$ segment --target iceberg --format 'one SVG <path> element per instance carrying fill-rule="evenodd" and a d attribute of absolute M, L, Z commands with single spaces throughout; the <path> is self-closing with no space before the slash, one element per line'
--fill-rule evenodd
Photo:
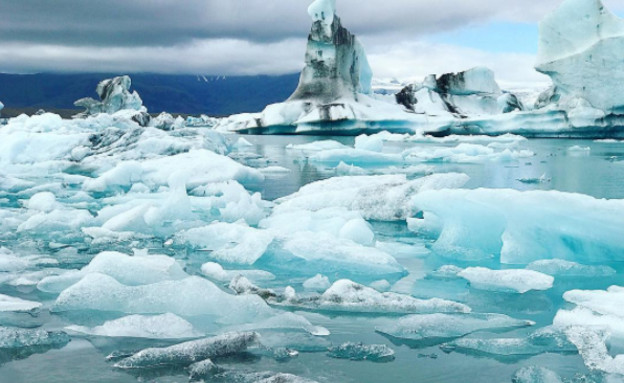
<path fill-rule="evenodd" d="M 573 262 L 596 263 L 607 261 L 619 261 L 624 248 L 621 242 L 620 218 L 624 211 L 624 200 L 600 200 L 589 196 L 555 191 L 522 191 L 495 189 L 456 190 L 421 191 L 412 198 L 412 211 L 424 211 L 424 219 L 416 219 L 413 228 L 442 225 L 442 230 L 433 248 L 446 256 L 463 259 L 498 258 L 502 264 L 527 264 L 540 260 L 556 258 Z M 575 207 L 575 214 L 570 215 L 570 205 Z M 475 217 L 479 217 L 480 225 L 474 225 Z M 587 227 L 586 222 L 593 222 Z"/>
<path fill-rule="evenodd" d="M 317 296 L 291 297 L 280 303 L 287 306 L 300 307 L 325 311 L 334 312 L 368 313 L 375 314 L 414 314 L 437 313 L 468 313 L 472 310 L 464 304 L 437 298 L 427 299 L 418 299 L 407 295 L 390 292 L 381 293 L 372 288 L 361 285 L 349 280 L 339 280 L 322 294 Z"/>
<path fill-rule="evenodd" d="M 563 380 L 554 372 L 548 369 L 540 367 L 532 366 L 524 367 L 515 372 L 512 378 L 512 383 L 563 383 Z"/>
<path fill-rule="evenodd" d="M 68 344 L 71 338 L 64 332 L 52 332 L 41 330 L 26 329 L 6 327 L 0 327 L 0 350 L 8 350 L 34 347 L 45 348 L 61 348 Z"/>
<path fill-rule="evenodd" d="M 397 103 L 405 107 L 406 111 L 417 113 L 449 113 L 461 117 L 465 117 L 469 115 L 490 115 L 522 111 L 524 107 L 516 95 L 509 93 L 504 93 L 494 79 L 494 72 L 484 67 L 476 67 L 463 72 L 443 74 L 437 78 L 433 75 L 428 76 L 422 83 L 409 85 L 395 95 Z"/>
<path fill-rule="evenodd" d="M 224 372 L 224 369 L 220 367 L 213 363 L 210 359 L 207 359 L 202 361 L 194 363 L 189 366 L 189 377 L 190 381 L 203 381 L 203 380 Z"/>
<path fill-rule="evenodd" d="M 543 328 L 523 338 L 464 338 L 459 339 L 444 344 L 440 347 L 446 352 L 459 352 L 471 355 L 484 355 L 495 358 L 505 360 L 514 360 L 517 358 L 528 357 L 545 353 L 558 353 L 573 354 L 577 352 L 576 347 L 568 341 L 566 335 L 561 331 L 551 328 Z"/>
<path fill-rule="evenodd" d="M 541 291 L 551 289 L 555 280 L 552 276 L 531 270 L 492 270 L 481 267 L 472 267 L 459 272 L 457 275 L 469 281 L 471 286 L 477 289 L 502 292 L 511 292 L 523 294 L 529 291 L 536 290 Z"/>
<path fill-rule="evenodd" d="M 406 316 L 387 324 L 378 327 L 377 331 L 383 334 L 388 335 L 394 338 L 410 341 L 425 342 L 434 342 L 441 343 L 447 340 L 460 337 L 477 332 L 498 332 L 532 326 L 535 322 L 515 319 L 501 314 L 471 314 L 457 315 L 436 313 L 438 314 L 414 315 Z"/>
<path fill-rule="evenodd" d="M 357 38 L 343 26 L 335 11 L 335 0 L 315 0 L 307 10 L 313 22 L 309 37 L 305 57 L 305 64 L 297 89 L 285 102 L 267 106 L 263 112 L 255 114 L 242 114 L 229 117 L 217 124 L 216 129 L 222 131 L 235 131 L 241 133 L 316 133 L 334 129 L 330 126 L 335 124 L 338 131 L 343 130 L 360 131 L 367 126 L 367 121 L 374 123 L 385 119 L 392 120 L 400 119 L 403 113 L 397 105 L 376 99 L 372 93 L 372 72 L 364 48 Z"/>
<path fill-rule="evenodd" d="M 276 278 L 272 273 L 261 270 L 225 270 L 220 264 L 212 262 L 207 262 L 201 266 L 201 270 L 202 274 L 213 280 L 221 282 L 229 282 L 239 275 L 244 277 L 252 281 L 270 281 Z"/>
<path fill-rule="evenodd" d="M 318 382 L 290 374 L 279 373 L 274 375 L 267 378 L 257 380 L 253 383 L 318 383 Z"/>
<path fill-rule="evenodd" d="M 532 262 L 525 268 L 557 277 L 582 278 L 588 278 L 612 276 L 616 274 L 616 270 L 608 266 L 594 266 L 584 265 L 574 262 L 557 259 L 550 260 L 543 260 Z"/>
<path fill-rule="evenodd" d="M 465 174 L 450 173 L 446 174 L 437 174 L 409 181 L 405 175 L 333 177 L 329 179 L 312 183 L 303 187 L 296 193 L 276 201 L 277 205 L 274 210 L 274 214 L 292 210 L 306 210 L 317 211 L 329 207 L 343 207 L 349 210 L 359 212 L 363 218 L 369 220 L 392 221 L 404 220 L 416 213 L 409 202 L 415 195 L 430 190 L 436 190 L 461 187 L 470 179 Z"/>
<path fill-rule="evenodd" d="M 246 333 L 229 333 L 210 338 L 187 342 L 164 348 L 151 348 L 143 350 L 131 356 L 116 363 L 115 367 L 121 369 L 132 369 L 159 368 L 169 366 L 188 366 L 194 363 L 213 358 L 238 354 L 244 352 L 251 346 L 255 345 L 258 341 L 258 334 L 251 332 Z"/>
<path fill-rule="evenodd" d="M 250 227 L 243 223 L 230 223 L 217 222 L 205 227 L 195 228 L 182 232 L 176 235 L 176 241 L 184 243 L 194 248 L 204 250 L 211 250 L 210 257 L 218 261 L 224 262 L 228 264 L 240 264 L 253 265 L 266 252 L 268 247 L 273 242 L 274 237 L 270 232 Z"/>
<path fill-rule="evenodd" d="M 111 337 L 124 337 L 137 338 L 160 339 L 173 339 L 196 338 L 202 335 L 194 329 L 192 324 L 181 318 L 173 314 L 167 314 L 152 316 L 133 315 L 114 320 L 108 321 L 101 325 L 92 328 L 81 326 L 72 325 L 65 328 L 66 331 L 76 333 L 94 336 Z"/>
<path fill-rule="evenodd" d="M 77 283 L 66 289 L 59 295 L 52 308 L 52 312 L 85 311 L 93 311 L 114 312 L 130 314 L 154 314 L 171 313 L 185 318 L 197 316 L 210 316 L 222 323 L 244 323 L 254 319 L 270 316 L 272 311 L 260 297 L 252 295 L 236 296 L 225 293 L 210 281 L 197 277 L 190 277 L 180 280 L 173 280 L 138 286 L 127 286 L 120 283 L 111 277 L 103 274 L 95 273 L 87 275 Z"/>
<path fill-rule="evenodd" d="M 357 312 L 396 313 L 423 313 L 452 312 L 467 313 L 471 311 L 469 307 L 460 303 L 435 298 L 428 300 L 423 300 L 400 294 L 389 292 L 381 293 L 369 287 L 363 286 L 348 280 L 341 280 L 336 282 L 326 291 L 320 297 L 318 303 L 319 308 L 324 310 Z"/>
<path fill-rule="evenodd" d="M 102 192 L 110 190 L 116 187 L 130 187 L 134 184 L 140 182 L 151 188 L 168 185 L 172 175 L 176 174 L 188 189 L 193 189 L 207 184 L 235 180 L 243 184 L 256 184 L 264 181 L 264 176 L 259 171 L 240 164 L 231 159 L 208 150 L 192 150 L 186 153 L 154 159 L 150 159 L 140 162 L 131 161 L 121 163 L 97 177 L 84 182 L 84 190 L 91 192 Z"/>
<path fill-rule="evenodd" d="M 328 351 L 328 356 L 338 359 L 346 359 L 354 361 L 390 362 L 390 361 L 394 360 L 395 351 L 385 345 L 365 345 L 361 343 L 345 343 L 339 346 L 331 347 Z"/>
<path fill-rule="evenodd" d="M 610 355 L 607 347 L 607 340 L 608 336 L 603 332 L 581 326 L 574 326 L 567 329 L 566 333 L 570 341 L 575 344 L 587 367 L 591 370 L 604 372 L 609 374 L 624 375 L 624 354 L 613 357 Z"/>
<path fill-rule="evenodd" d="M 41 308 L 42 304 L 38 302 L 29 301 L 1 294 L 0 293 L 0 313 L 5 312 L 30 312 Z"/>
<path fill-rule="evenodd" d="M 143 103 L 137 92 L 130 93 L 130 90 L 132 82 L 129 76 L 122 76 L 101 81 L 96 88 L 96 92 L 100 98 L 100 102 L 91 98 L 84 98 L 76 101 L 74 105 L 78 107 L 83 107 L 87 110 L 75 117 L 84 118 L 102 113 L 113 114 L 120 111 L 127 110 L 135 111 L 132 118 L 141 126 L 145 126 L 149 123 L 150 117 L 147 113 L 147 109 L 143 107 Z"/>
<path fill-rule="evenodd" d="M 137 286 L 172 280 L 180 280 L 188 277 L 176 260 L 170 257 L 162 255 L 140 255 L 130 256 L 116 252 L 102 252 L 94 257 L 89 264 L 79 271 L 69 271 L 58 276 L 52 276 L 42 279 L 37 286 L 39 290 L 50 293 L 59 293 L 78 282 L 85 276 L 97 273 L 109 276 L 128 286 Z"/>
<path fill-rule="evenodd" d="M 304 289 L 312 291 L 324 291 L 328 289 L 331 285 L 329 278 L 321 274 L 317 274 L 317 275 L 305 281 L 303 284 Z"/>

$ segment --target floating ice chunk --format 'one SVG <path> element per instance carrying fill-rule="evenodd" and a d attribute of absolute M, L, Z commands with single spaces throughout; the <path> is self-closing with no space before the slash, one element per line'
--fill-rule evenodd
<path fill-rule="evenodd" d="M 551 182 L 551 179 L 546 176 L 546 174 L 544 174 L 538 178 L 520 178 L 516 180 L 518 181 L 525 184 L 541 184 Z"/>
<path fill-rule="evenodd" d="M 0 248 L 0 272 L 11 272 L 18 271 L 26 269 L 30 265 L 26 261 L 16 256 L 9 250 L 5 248 Z"/>
<path fill-rule="evenodd" d="M 23 204 L 29 209 L 43 212 L 48 213 L 59 207 L 54 194 L 49 192 L 42 192 L 34 195 L 27 201 Z"/>
<path fill-rule="evenodd" d="M 260 193 L 251 194 L 241 185 L 235 181 L 228 181 L 228 182 L 205 185 L 192 190 L 190 194 L 198 198 L 192 198 L 191 202 L 194 209 L 206 211 L 219 211 L 215 218 L 223 222 L 236 222 L 240 220 L 244 220 L 250 225 L 257 225 L 266 215 L 265 209 L 270 205 L 262 199 Z"/>
<path fill-rule="evenodd" d="M 360 218 L 356 219 L 353 219 L 349 221 L 340 229 L 339 236 L 341 238 L 352 240 L 352 241 L 365 246 L 370 246 L 374 244 L 374 234 L 370 225 L 364 220 Z"/>
<path fill-rule="evenodd" d="M 590 266 L 584 265 L 574 262 L 556 259 L 551 260 L 542 260 L 533 262 L 527 266 L 527 269 L 533 270 L 553 276 L 570 277 L 584 277 L 588 278 L 602 276 L 611 276 L 616 274 L 616 270 L 608 266 Z"/>
<path fill-rule="evenodd" d="M 279 261 L 275 266 L 286 270 L 292 265 L 292 271 L 302 275 L 314 275 L 320 272 L 367 276 L 376 276 L 398 274 L 404 274 L 404 268 L 391 256 L 381 251 L 371 247 L 366 247 L 346 239 L 340 239 L 326 233 L 299 232 L 291 236 L 282 246 L 286 254 L 275 254 L 276 260 L 266 260 L 273 263 Z M 305 270 L 296 265 L 306 264 Z"/>
<path fill-rule="evenodd" d="M 437 312 L 456 313 L 467 313 L 471 311 L 469 307 L 463 304 L 436 298 L 425 300 L 414 298 L 408 295 L 404 295 L 390 292 L 380 293 L 372 288 L 361 285 L 348 280 L 341 280 L 336 282 L 316 300 L 315 298 L 307 304 L 314 305 L 323 310 L 336 311 L 375 313 L 433 313 Z"/>
<path fill-rule="evenodd" d="M 351 221 L 358 221 L 348 226 L 368 225 L 359 213 L 342 207 L 332 207 L 314 211 L 299 209 L 283 209 L 275 212 L 268 218 L 260 222 L 260 227 L 269 230 L 274 233 L 279 237 L 285 237 L 305 231 L 317 233 L 324 232 L 335 236 L 345 228 L 345 235 L 354 231 L 349 229 L 347 224 Z M 363 232 L 368 233 L 371 228 L 366 228 Z"/>
<path fill-rule="evenodd" d="M 260 332 L 264 330 L 302 330 L 314 336 L 330 336 L 330 330 L 320 326 L 315 326 L 302 316 L 292 313 L 282 313 L 284 314 L 277 315 L 265 320 L 245 325 L 235 327 L 235 331 L 256 331 Z"/>
<path fill-rule="evenodd" d="M 337 359 L 347 359 L 357 361 L 388 362 L 394 360 L 395 351 L 385 345 L 365 345 L 361 343 L 345 343 L 339 346 L 331 347 L 328 351 L 328 356 Z"/>
<path fill-rule="evenodd" d="M 345 149 L 349 147 L 339 142 L 332 140 L 323 140 L 321 141 L 316 141 L 306 144 L 301 144 L 297 145 L 289 144 L 286 148 L 290 150 L 295 150 L 305 152 L 319 152 L 323 151 L 341 149 Z"/>
<path fill-rule="evenodd" d="M 83 227 L 89 224 L 94 219 L 89 211 L 81 209 L 76 209 L 61 207 L 60 208 L 51 210 L 48 212 L 33 210 L 35 213 L 17 227 L 17 232 L 34 231 L 38 231 L 43 232 L 47 231 L 52 232 L 61 232 L 65 230 L 69 230 Z"/>
<path fill-rule="evenodd" d="M 540 367 L 532 366 L 524 367 L 515 372 L 512 378 L 512 383 L 563 383 L 562 379 L 554 372 L 548 369 Z"/>
<path fill-rule="evenodd" d="M 624 375 L 624 355 L 619 355 L 612 357 L 609 353 L 607 347 L 607 335 L 603 332 L 598 331 L 580 326 L 576 326 L 566 329 L 566 334 L 571 342 L 575 344 L 587 367 L 590 369 L 612 374 Z"/>
<path fill-rule="evenodd" d="M 461 337 L 473 333 L 483 331 L 495 332 L 531 326 L 535 324 L 535 322 L 515 319 L 501 314 L 468 314 L 461 315 L 439 314 L 428 314 L 426 315 L 412 315 L 401 318 L 386 325 L 381 326 L 377 328 L 378 332 L 389 335 L 395 338 L 416 341 L 441 340 Z"/>
<path fill-rule="evenodd" d="M 305 281 L 303 284 L 304 289 L 312 291 L 324 291 L 328 289 L 331 285 L 329 278 L 321 274 L 317 274 L 317 275 Z"/>
<path fill-rule="evenodd" d="M 0 312 L 26 312 L 35 310 L 41 308 L 42 304 L 38 302 L 29 301 L 1 294 L 0 295 Z"/>
<path fill-rule="evenodd" d="M 241 275 L 238 275 L 232 279 L 229 285 L 230 289 L 238 294 L 250 294 L 257 295 L 261 297 L 266 300 L 272 298 L 276 297 L 277 295 L 274 290 L 268 289 L 264 289 L 257 286 L 250 282 L 248 279 Z"/>
<path fill-rule="evenodd" d="M 210 338 L 187 342 L 164 348 L 149 348 L 141 351 L 128 358 L 122 360 L 115 364 L 115 368 L 124 369 L 158 368 L 168 366 L 188 366 L 196 362 L 212 358 L 238 354 L 244 352 L 251 346 L 257 343 L 258 337 L 257 333 L 250 332 L 248 333 L 234 333 L 226 334 Z"/>
<path fill-rule="evenodd" d="M 573 155 L 588 155 L 591 153 L 591 149 L 592 148 L 583 146 L 576 145 L 571 147 L 567 148 L 568 153 L 572 154 Z"/>
<path fill-rule="evenodd" d="M 364 169 L 360 167 L 358 167 L 352 164 L 348 165 L 342 161 L 336 166 L 335 170 L 337 175 L 340 176 L 357 176 L 366 175 L 368 172 Z"/>
<path fill-rule="evenodd" d="M 82 107 L 87 109 L 84 113 L 78 116 L 84 117 L 101 113 L 115 113 L 121 110 L 130 109 L 138 111 L 144 110 L 141 98 L 136 91 L 131 94 L 129 90 L 131 86 L 131 80 L 129 76 L 122 76 L 109 79 L 103 81 L 98 84 L 96 91 L 100 98 L 100 102 L 90 98 L 84 98 L 75 102 L 75 106 Z"/>
<path fill-rule="evenodd" d="M 138 338 L 161 339 L 172 339 L 195 338 L 201 336 L 202 334 L 194 330 L 193 325 L 181 318 L 173 314 L 162 314 L 164 315 L 150 316 L 133 315 L 106 322 L 103 325 L 92 328 L 74 325 L 66 327 L 67 331 L 75 332 L 90 335 L 106 337 L 125 337 Z"/>
<path fill-rule="evenodd" d="M 318 382 L 290 374 L 279 373 L 270 377 L 258 380 L 253 383 L 318 383 Z M 329 1 L 336 1 L 334 0 L 326 0 Z"/>
<path fill-rule="evenodd" d="M 462 174 L 450 173 L 434 175 L 410 181 L 405 175 L 342 177 L 336 177 L 304 186 L 296 193 L 278 200 L 275 211 L 279 213 L 290 210 L 306 210 L 317 211 L 329 207 L 343 207 L 360 213 L 364 219 L 388 221 L 402 220 L 411 216 L 413 211 L 409 204 L 409 200 L 418 193 L 430 190 L 461 187 L 468 181 L 468 176 Z"/>
<path fill-rule="evenodd" d="M 624 318 L 614 315 L 606 315 L 600 314 L 588 309 L 578 307 L 572 310 L 559 310 L 556 315 L 553 321 L 553 325 L 563 329 L 574 326 L 583 326 L 600 330 L 605 330 L 614 337 L 620 339 L 624 339 Z"/>
<path fill-rule="evenodd" d="M 589 309 L 599 314 L 616 316 L 624 319 L 624 287 L 612 286 L 606 291 L 589 291 L 577 290 L 569 291 L 564 294 L 564 299 L 569 302 L 577 305 L 577 306 Z"/>
<path fill-rule="evenodd" d="M 549 328 L 545 328 L 537 331 L 525 338 L 461 338 L 445 344 L 440 347 L 446 352 L 456 351 L 468 354 L 481 355 L 488 355 L 494 357 L 506 357 L 527 356 L 536 355 L 548 352 L 553 353 L 576 353 L 576 347 L 568 341 L 564 333 L 560 331 Z"/>
<path fill-rule="evenodd" d="M 600 200 L 589 196 L 551 191 L 530 191 L 524 192 L 500 189 L 480 189 L 476 190 L 446 190 L 420 192 L 412 198 L 413 210 L 419 209 L 425 212 L 425 223 L 429 214 L 434 218 L 432 225 L 437 226 L 441 223 L 443 229 L 433 248 L 452 257 L 475 259 L 497 257 L 505 264 L 527 264 L 537 260 L 557 258 L 572 261 L 593 263 L 620 260 L 624 250 L 619 223 L 624 213 L 624 200 Z M 478 215 L 481 225 L 475 225 L 474 220 Z M 575 207 L 575 214 L 570 214 L 570 205 Z M 587 227 L 586 222 L 593 222 Z"/>
<path fill-rule="evenodd" d="M 212 250 L 211 257 L 220 261 L 232 264 L 245 264 L 250 265 L 255 263 L 266 251 L 268 247 L 273 241 L 274 237 L 270 232 L 250 227 L 243 223 L 235 223 L 233 224 L 218 222 L 205 227 L 195 228 L 180 233 L 176 236 L 177 240 L 198 249 L 207 250 Z"/>
<path fill-rule="evenodd" d="M 454 279 L 459 277 L 459 274 L 465 270 L 461 268 L 454 265 L 445 265 L 428 274 L 428 277 L 436 279 Z"/>
<path fill-rule="evenodd" d="M 369 150 L 348 148 L 349 149 L 338 149 L 323 151 L 314 154 L 309 157 L 310 162 L 327 166 L 334 167 L 339 166 L 341 162 L 352 166 L 365 167 L 375 167 L 395 165 L 401 165 L 405 162 L 404 157 L 400 154 L 394 154 L 375 152 Z"/>
<path fill-rule="evenodd" d="M 554 277 L 542 273 L 530 270 L 492 270 L 481 267 L 472 267 L 461 271 L 458 275 L 463 278 L 468 280 L 473 288 L 492 291 L 513 292 L 522 294 L 532 290 L 547 290 L 553 287 Z"/>
<path fill-rule="evenodd" d="M 58 348 L 64 347 L 70 341 L 70 337 L 65 332 L 51 332 L 40 330 L 25 329 L 6 327 L 0 327 L 0 349 L 18 349 L 32 347 L 39 347 L 43 348 L 47 347 Z"/>
<path fill-rule="evenodd" d="M 133 183 L 141 182 L 152 188 L 168 184 L 171 175 L 175 173 L 183 174 L 187 188 L 192 189 L 205 184 L 235 180 L 243 184 L 255 184 L 263 181 L 264 177 L 259 171 L 242 165 L 227 157 L 215 153 L 211 151 L 201 149 L 171 156 L 137 162 L 125 162 L 104 173 L 97 178 L 85 181 L 83 189 L 93 192 L 103 192 L 115 187 L 130 187 Z"/>
<path fill-rule="evenodd" d="M 172 313 L 183 317 L 200 316 L 213 316 L 219 321 L 230 323 L 244 323 L 248 321 L 270 315 L 271 310 L 260 297 L 253 295 L 235 296 L 225 293 L 210 281 L 197 277 L 191 277 L 177 281 L 168 281 L 139 286 L 124 286 L 111 277 L 102 274 L 94 273 L 86 276 L 80 281 L 62 292 L 57 299 L 52 309 L 54 312 L 77 311 L 82 311 L 86 310 L 120 312 L 130 314 L 153 314 Z"/>
<path fill-rule="evenodd" d="M 59 293 L 79 281 L 83 277 L 89 274 L 98 273 L 108 275 L 123 284 L 130 286 L 136 286 L 171 280 L 181 280 L 188 276 L 174 258 L 162 255 L 140 255 L 130 256 L 116 252 L 102 252 L 93 258 L 91 262 L 80 271 L 71 271 L 61 275 L 47 277 L 40 281 L 38 285 L 39 290 L 51 293 Z"/>
<path fill-rule="evenodd" d="M 203 379 L 206 379 L 223 372 L 224 369 L 214 364 L 210 359 L 206 359 L 206 360 L 195 363 L 189 366 L 189 377 L 191 381 L 199 381 Z"/>
<path fill-rule="evenodd" d="M 229 282 L 238 275 L 240 275 L 252 281 L 267 281 L 274 280 L 275 276 L 270 272 L 259 270 L 225 270 L 220 264 L 209 262 L 202 265 L 201 270 L 204 275 L 214 280 L 221 282 Z"/>
<path fill-rule="evenodd" d="M 402 153 L 407 162 L 425 162 L 470 163 L 497 162 L 508 162 L 515 161 L 522 158 L 529 158 L 535 156 L 535 153 L 529 150 L 515 150 L 505 147 L 501 150 L 497 145 L 491 144 L 486 146 L 477 144 L 462 143 L 454 147 L 436 147 L 429 149 L 416 148 L 408 149 Z"/>
<path fill-rule="evenodd" d="M 382 152 L 384 143 L 383 139 L 378 135 L 366 136 L 368 135 L 361 135 L 355 138 L 355 149 L 365 150 L 373 152 Z"/>

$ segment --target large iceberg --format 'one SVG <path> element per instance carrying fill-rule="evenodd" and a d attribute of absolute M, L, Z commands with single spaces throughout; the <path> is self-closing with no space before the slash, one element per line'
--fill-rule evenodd
<path fill-rule="evenodd" d="M 523 192 L 512 190 L 492 189 L 423 191 L 412 198 L 413 210 L 422 210 L 424 219 L 415 219 L 411 225 L 419 232 L 439 232 L 434 249 L 447 256 L 465 259 L 499 258 L 503 264 L 528 264 L 535 261 L 554 258 L 591 263 L 622 260 L 621 217 L 624 212 L 624 200 L 600 200 L 589 196 L 552 191 L 531 191 Z M 575 206 L 575 214 L 570 214 L 570 206 Z M 590 227 L 586 222 L 593 222 Z"/>
<path fill-rule="evenodd" d="M 543 100 L 548 98 L 562 105 L 576 99 L 588 108 L 594 108 L 603 112 L 619 114 L 624 106 L 622 90 L 624 86 L 624 73 L 619 69 L 624 49 L 624 22 L 612 13 L 603 5 L 601 0 L 566 0 L 556 11 L 546 17 L 540 25 L 540 34 L 537 70 L 550 76 L 554 84 L 554 91 L 547 98 L 545 94 Z"/>
<path fill-rule="evenodd" d="M 439 113 L 449 113 L 462 117 L 473 115 L 488 115 L 506 113 L 523 110 L 523 105 L 515 95 L 503 92 L 495 80 L 493 71 L 485 67 L 476 67 L 466 71 L 457 73 L 448 73 L 440 76 L 430 75 L 421 83 L 409 85 L 395 95 L 397 103 L 403 105 L 407 111 L 415 113 L 424 113 L 428 114 Z"/>
<path fill-rule="evenodd" d="M 476 134 L 497 135 L 512 133 L 534 137 L 601 137 L 624 136 L 622 129 L 622 107 L 619 96 L 624 78 L 619 67 L 621 57 L 622 21 L 606 10 L 599 0 L 568 0 L 541 24 L 537 70 L 551 77 L 554 86 L 542 94 L 529 97 L 523 102 L 520 97 L 499 87 L 491 70 L 484 67 L 477 67 L 462 72 L 428 76 L 421 82 L 403 85 L 403 90 L 394 81 L 391 88 L 398 92 L 393 96 L 388 91 L 377 94 L 371 93 L 371 73 L 364 51 L 356 38 L 344 28 L 335 13 L 335 0 L 317 0 L 309 9 L 314 23 L 308 42 L 305 66 L 298 89 L 286 102 L 268 106 L 262 113 L 235 115 L 217 122 L 216 130 L 246 133 L 272 134 L 276 133 L 357 135 L 363 132 L 376 132 L 387 129 L 405 133 L 419 132 L 439 136 L 454 134 L 469 135 Z"/>
<path fill-rule="evenodd" d="M 236 115 L 222 121 L 217 125 L 217 129 L 235 131 L 246 133 L 305 132 L 324 131 L 327 124 L 344 124 L 350 129 L 360 130 L 362 126 L 358 122 L 400 119 L 403 113 L 396 104 L 378 100 L 372 94 L 372 72 L 364 49 L 357 37 L 343 27 L 340 19 L 336 14 L 336 0 L 315 0 L 307 10 L 313 22 L 305 56 L 305 66 L 302 71 L 298 87 L 288 100 L 283 103 L 269 105 L 262 113 Z"/>

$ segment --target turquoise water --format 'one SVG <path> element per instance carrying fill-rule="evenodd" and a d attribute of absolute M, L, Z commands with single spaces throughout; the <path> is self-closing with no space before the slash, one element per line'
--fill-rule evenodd
<path fill-rule="evenodd" d="M 331 359 L 323 352 L 304 353 L 283 363 L 267 357 L 252 355 L 218 361 L 221 365 L 244 371 L 272 371 L 289 373 L 323 382 L 373 383 L 382 382 L 457 383 L 510 382 L 514 372 L 524 366 L 548 367 L 567 380 L 582 382 L 601 381 L 601 377 L 586 368 L 581 357 L 573 353 L 507 357 L 444 352 L 437 344 L 415 344 L 384 336 L 374 330 L 379 326 L 397 318 L 371 315 L 299 312 L 316 325 L 324 326 L 332 332 L 327 341 L 337 345 L 346 342 L 361 342 L 369 344 L 386 344 L 396 351 L 396 359 L 388 364 Z M 536 156 L 509 162 L 490 161 L 466 164 L 430 162 L 423 164 L 433 173 L 460 172 L 471 176 L 466 188 L 509 188 L 519 190 L 553 190 L 586 194 L 597 198 L 624 199 L 624 144 L 569 140 L 531 140 L 521 144 L 521 148 L 533 151 Z M 122 372 L 114 369 L 105 357 L 115 351 L 135 351 L 146 347 L 172 344 L 176 342 L 90 337 L 75 337 L 62 349 L 32 350 L 25 354 L 6 352 L 0 354 L 0 382 L 12 383 L 29 382 L 187 382 L 189 377 L 184 370 Z M 623 282 L 624 267 L 622 263 L 609 264 L 618 271 L 614 276 L 591 279 L 557 279 L 553 288 L 544 292 L 530 292 L 523 295 L 480 291 L 469 287 L 465 280 L 441 280 L 424 278 L 427 273 L 446 263 L 442 254 L 433 253 L 425 257 L 396 257 L 410 274 L 403 284 L 407 292 L 417 297 L 441 297 L 465 303 L 476 312 L 499 313 L 536 322 L 536 327 L 501 333 L 479 333 L 480 337 L 525 337 L 537 328 L 549 325 L 558 309 L 567 307 L 562 298 L 563 293 L 572 289 L 603 289 Z M 241 161 L 252 166 L 280 166 L 288 168 L 291 172 L 269 175 L 258 190 L 267 201 L 291 194 L 307 183 L 336 176 L 336 169 L 312 164 L 303 155 L 286 149 L 286 145 L 313 142 L 315 137 L 290 137 L 250 136 L 251 150 L 259 156 L 246 156 Z M 99 324 L 107 314 L 87 312 L 80 317 L 52 314 L 47 311 L 56 296 L 38 292 L 34 287 L 14 287 L 1 284 L 0 293 L 45 303 L 39 314 L 0 314 L 0 323 L 28 327 L 41 326 L 48 330 L 61 329 L 72 323 Z M 118 243 L 114 249 L 131 254 L 133 248 L 149 248 L 152 253 L 165 253 L 184 261 L 189 274 L 198 274 L 201 263 L 206 261 L 203 254 L 166 248 L 160 242 L 148 240 L 142 243 Z M 418 247 L 431 245 L 431 239 L 409 232 L 404 223 L 372 222 L 377 239 L 399 239 Z M 26 240 L 11 233 L 1 233 L 1 246 L 49 250 L 50 257 L 58 257 L 58 250 L 47 247 L 46 233 L 29 233 Z M 77 242 L 78 256 L 62 260 L 61 268 L 76 268 L 87 264 L 93 255 L 108 248 L 84 248 L 84 244 Z M 399 152 L 408 148 L 425 148 L 434 144 L 402 142 L 387 144 L 387 152 Z M 280 275 L 269 287 L 298 286 L 303 282 Z M 382 174 L 388 171 L 383 167 L 368 167 L 369 174 Z M 572 146 L 590 147 L 589 151 L 569 151 Z M 616 343 L 610 345 L 614 352 L 624 350 L 624 346 Z M 346 144 L 353 145 L 353 138 L 335 138 Z M 4 206 L 13 206 L 13 196 L 9 196 Z M 544 182 L 533 182 L 544 175 Z M 454 263 L 462 267 L 469 264 Z"/>

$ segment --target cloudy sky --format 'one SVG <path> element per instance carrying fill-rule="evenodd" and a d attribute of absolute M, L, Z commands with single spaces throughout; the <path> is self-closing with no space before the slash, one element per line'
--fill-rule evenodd
<path fill-rule="evenodd" d="M 23 73 L 50 71 L 77 72 L 142 72 L 226 75 L 279 74 L 296 72 L 301 69 L 310 22 L 306 10 L 310 0 L 0 0 L 0 72 Z M 560 0 L 338 0 L 338 12 L 345 26 L 358 35 L 365 46 L 376 77 L 382 78 L 419 79 L 427 74 L 461 70 L 477 65 L 487 65 L 496 71 L 498 79 L 504 83 L 539 82 L 545 79 L 532 70 L 537 49 L 537 22 L 559 4 Z M 605 4 L 618 14 L 624 14 L 624 0 L 604 0 Z"/>

